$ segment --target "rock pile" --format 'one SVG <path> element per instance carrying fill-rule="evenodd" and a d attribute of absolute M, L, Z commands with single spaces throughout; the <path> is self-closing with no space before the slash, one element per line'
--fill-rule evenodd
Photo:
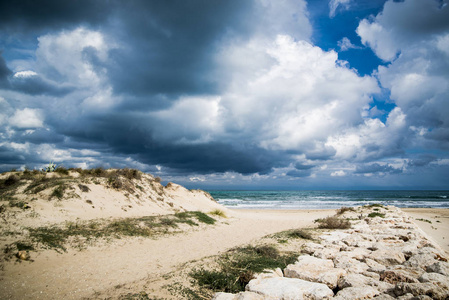
<path fill-rule="evenodd" d="M 377 299 L 381 300 L 396 299 L 410 300 L 415 299 L 449 299 L 449 266 L 445 252 L 437 245 L 428 239 L 424 233 L 416 226 L 406 214 L 396 207 L 375 207 L 375 215 L 372 207 L 359 207 L 340 216 L 351 220 L 352 228 L 347 230 L 335 230 L 322 234 L 317 242 L 310 242 L 304 246 L 296 263 L 289 265 L 283 270 L 279 269 L 260 274 L 246 286 L 246 291 L 238 294 L 216 293 L 213 300 L 286 299 Z"/>

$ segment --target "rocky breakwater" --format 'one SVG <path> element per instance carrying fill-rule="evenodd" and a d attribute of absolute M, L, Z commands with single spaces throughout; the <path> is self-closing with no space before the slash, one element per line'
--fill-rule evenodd
<path fill-rule="evenodd" d="M 391 206 L 385 207 L 376 205 L 349 209 L 337 217 L 351 220 L 351 229 L 323 232 L 316 241 L 305 244 L 301 250 L 302 254 L 294 264 L 289 265 L 283 270 L 279 269 L 265 272 L 250 281 L 246 287 L 246 291 L 238 294 L 218 293 L 214 295 L 213 300 L 262 299 L 380 299 L 384 300 L 393 299 L 449 299 L 449 266 L 446 253 L 434 243 L 413 223 L 411 218 L 399 209 Z"/>

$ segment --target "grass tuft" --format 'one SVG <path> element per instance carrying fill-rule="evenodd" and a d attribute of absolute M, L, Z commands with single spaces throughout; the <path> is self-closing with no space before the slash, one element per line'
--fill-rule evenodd
<path fill-rule="evenodd" d="M 296 230 L 292 230 L 287 233 L 287 237 L 292 238 L 299 238 L 308 240 L 312 240 L 313 238 L 313 236 L 307 231 L 303 229 L 294 229 Z"/>
<path fill-rule="evenodd" d="M 219 209 L 216 209 L 210 212 L 209 213 L 209 214 L 224 218 L 227 218 L 227 215 L 223 211 Z"/>
<path fill-rule="evenodd" d="M 264 245 L 255 247 L 251 246 L 233 249 L 222 255 L 219 259 L 219 268 L 215 270 L 208 270 L 202 269 L 191 271 L 190 276 L 195 280 L 193 281 L 203 289 L 207 289 L 214 292 L 225 292 L 236 293 L 240 291 L 244 291 L 246 284 L 253 278 L 256 273 L 260 273 L 266 269 L 285 268 L 287 265 L 296 261 L 298 254 L 281 254 L 273 245 Z"/>
<path fill-rule="evenodd" d="M 336 212 L 337 215 L 341 215 L 345 213 L 346 212 L 350 211 L 354 212 L 356 210 L 352 207 L 342 207 L 336 211 Z"/>
<path fill-rule="evenodd" d="M 385 216 L 385 214 L 377 212 L 373 212 L 369 214 L 368 217 L 372 218 L 377 217 L 384 218 Z"/>
<path fill-rule="evenodd" d="M 322 219 L 318 219 L 313 222 L 319 223 L 318 228 L 325 229 L 347 229 L 351 228 L 351 225 L 349 221 L 345 219 L 338 218 L 334 216 L 332 216 Z"/>

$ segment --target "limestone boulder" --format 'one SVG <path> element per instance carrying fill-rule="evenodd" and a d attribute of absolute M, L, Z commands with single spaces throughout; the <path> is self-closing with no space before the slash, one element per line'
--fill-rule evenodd
<path fill-rule="evenodd" d="M 400 248 L 393 248 L 387 247 L 389 248 L 380 248 L 377 250 L 372 252 L 368 257 L 381 264 L 387 266 L 396 265 L 401 264 L 405 262 L 405 257 Z"/>
<path fill-rule="evenodd" d="M 358 274 L 352 273 L 340 278 L 338 281 L 338 288 L 342 289 L 350 287 L 354 287 L 366 285 L 370 284 L 371 278 Z"/>
<path fill-rule="evenodd" d="M 356 287 L 349 287 L 339 291 L 334 299 L 345 300 L 349 299 L 354 300 L 370 299 L 380 294 L 380 292 L 376 289 L 370 286 L 360 286 Z"/>
<path fill-rule="evenodd" d="M 446 300 L 449 296 L 449 290 L 443 288 L 430 282 L 420 283 L 405 283 L 401 282 L 401 283 L 396 284 L 394 292 L 396 296 L 401 296 L 407 294 L 411 294 L 415 296 L 427 295 L 433 299 L 440 300 Z"/>
<path fill-rule="evenodd" d="M 433 264 L 426 267 L 426 272 L 433 273 L 438 273 L 447 276 L 449 276 L 449 262 L 439 261 Z"/>
<path fill-rule="evenodd" d="M 427 267 L 437 262 L 435 259 L 435 255 L 433 254 L 426 253 L 424 254 L 417 254 L 410 257 L 409 260 L 404 263 L 404 266 L 411 267 L 409 268 L 421 269 L 425 270 L 426 268 Z"/>
<path fill-rule="evenodd" d="M 261 295 L 256 293 L 250 292 L 243 292 L 236 294 L 227 293 L 219 292 L 220 293 L 216 293 L 213 297 L 212 300 L 264 300 L 265 298 Z"/>
<path fill-rule="evenodd" d="M 310 256 L 300 256 L 295 264 L 291 264 L 287 266 L 284 270 L 284 276 L 291 278 L 297 278 L 313 282 L 322 283 L 326 284 L 330 289 L 336 288 L 339 278 L 346 275 L 346 270 L 339 268 L 335 268 L 332 260 L 322 259 Z"/>
<path fill-rule="evenodd" d="M 277 277 L 279 278 L 270 278 L 259 280 L 251 280 L 246 287 L 247 291 L 256 293 L 264 297 L 263 299 L 274 299 L 297 300 L 308 299 L 313 300 L 328 299 L 332 298 L 334 294 L 328 286 L 324 284 L 311 282 L 295 278 Z"/>
<path fill-rule="evenodd" d="M 370 272 L 380 273 L 386 269 L 386 266 L 383 265 L 377 262 L 372 259 L 368 258 L 365 258 L 364 261 L 369 267 L 368 270 Z"/>
<path fill-rule="evenodd" d="M 449 290 L 449 277 L 438 273 L 425 273 L 421 275 L 418 280 L 421 282 L 430 282 L 444 288 L 444 289 Z"/>
<path fill-rule="evenodd" d="M 344 256 L 338 256 L 340 257 L 336 257 L 333 261 L 336 268 L 339 268 L 347 270 L 347 272 L 356 273 L 362 273 L 368 270 L 369 266 L 365 263 L 364 263 L 352 258 Z"/>

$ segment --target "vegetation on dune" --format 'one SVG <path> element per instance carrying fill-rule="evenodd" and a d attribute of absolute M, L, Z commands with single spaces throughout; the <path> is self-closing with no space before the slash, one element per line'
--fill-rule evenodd
<path fill-rule="evenodd" d="M 294 263 L 299 255 L 298 253 L 280 253 L 278 249 L 272 245 L 265 245 L 261 246 L 250 246 L 233 249 L 218 257 L 219 268 L 212 270 L 208 270 L 204 268 L 193 270 L 190 274 L 196 284 L 201 287 L 202 292 L 226 292 L 235 293 L 240 291 L 244 291 L 246 284 L 252 279 L 256 273 L 260 273 L 266 269 L 284 268 L 289 264 Z"/>
<path fill-rule="evenodd" d="M 313 222 L 318 223 L 318 228 L 323 229 L 347 229 L 351 228 L 351 224 L 348 220 L 340 218 L 334 216 L 330 216 L 323 219 L 317 219 Z"/>
<path fill-rule="evenodd" d="M 372 218 L 377 217 L 384 218 L 385 216 L 385 214 L 377 212 L 373 212 L 369 214 L 368 213 L 368 217 Z"/>
<path fill-rule="evenodd" d="M 115 219 L 111 221 L 105 220 L 97 220 L 73 222 L 67 222 L 63 224 L 33 228 L 28 228 L 30 242 L 35 246 L 58 251 L 66 251 L 66 246 L 71 238 L 80 238 L 78 247 L 82 247 L 88 241 L 98 238 L 143 237 L 155 237 L 172 232 L 176 232 L 176 228 L 179 228 L 179 224 L 186 224 L 192 226 L 198 226 L 198 221 L 207 224 L 214 224 L 215 220 L 201 212 L 194 211 L 162 216 L 149 216 L 134 218 Z M 19 242 L 23 244 L 26 242 Z"/>
<path fill-rule="evenodd" d="M 138 180 L 141 179 L 142 171 L 127 168 L 106 170 L 102 168 L 87 169 L 75 168 L 69 169 L 50 163 L 49 166 L 42 170 L 35 170 L 31 171 L 25 168 L 25 171 L 15 171 L 5 178 L 0 180 L 0 199 L 6 200 L 15 194 L 16 190 L 25 184 L 24 193 L 29 194 L 37 194 L 43 191 L 51 189 L 49 200 L 54 198 L 61 199 L 64 197 L 66 190 L 73 185 L 77 185 L 82 192 L 89 192 L 89 187 L 79 182 L 87 183 L 92 182 L 99 184 L 101 179 L 106 180 L 105 182 L 108 187 L 118 190 L 124 190 L 130 193 L 134 193 L 136 187 L 133 182 L 134 179 Z M 76 177 L 80 177 L 80 179 L 73 178 L 74 173 L 79 173 Z M 160 182 L 160 178 L 154 178 L 155 182 Z M 49 173 L 56 174 L 52 176 L 48 175 Z"/>
<path fill-rule="evenodd" d="M 336 211 L 337 216 L 338 215 L 340 215 L 344 214 L 344 213 L 349 211 L 350 212 L 355 212 L 355 209 L 352 207 L 342 207 Z"/>

